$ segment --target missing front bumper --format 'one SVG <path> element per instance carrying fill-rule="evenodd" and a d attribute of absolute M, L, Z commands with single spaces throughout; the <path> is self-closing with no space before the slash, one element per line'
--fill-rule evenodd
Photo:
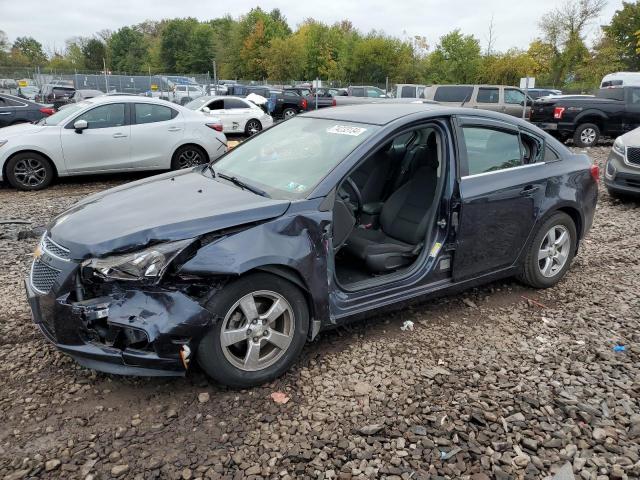
<path fill-rule="evenodd" d="M 184 375 L 191 352 L 211 324 L 211 314 L 196 301 L 179 291 L 150 291 L 131 289 L 118 291 L 111 295 L 81 302 L 70 302 L 68 293 L 56 298 L 52 295 L 38 295 L 26 280 L 25 284 L 34 322 L 39 326 L 43 333 L 58 349 L 74 358 L 78 363 L 89 368 L 113 374 L 152 376 L 171 376 Z"/>

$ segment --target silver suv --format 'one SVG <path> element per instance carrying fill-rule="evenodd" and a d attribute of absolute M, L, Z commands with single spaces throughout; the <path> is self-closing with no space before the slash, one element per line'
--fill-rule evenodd
<path fill-rule="evenodd" d="M 526 95 L 522 90 L 516 87 L 500 85 L 432 85 L 425 88 L 423 95 L 425 99 L 435 101 L 441 104 L 453 106 L 462 106 L 500 112 L 519 117 L 522 116 Z M 526 102 L 526 116 L 528 119 L 533 100 L 529 97 Z"/>

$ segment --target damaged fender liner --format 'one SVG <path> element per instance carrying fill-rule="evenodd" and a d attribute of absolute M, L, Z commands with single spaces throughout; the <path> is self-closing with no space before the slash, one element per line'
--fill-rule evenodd
<path fill-rule="evenodd" d="M 68 302 L 69 294 L 56 298 L 37 296 L 27 280 L 26 285 L 29 302 L 33 312 L 33 319 L 43 333 L 58 349 L 74 358 L 79 364 L 105 373 L 147 376 L 180 376 L 186 373 L 179 351 L 186 345 L 194 352 L 196 345 L 190 346 L 191 338 L 199 339 L 211 324 L 212 315 L 197 302 L 179 291 L 124 289 L 108 296 L 77 302 Z"/>

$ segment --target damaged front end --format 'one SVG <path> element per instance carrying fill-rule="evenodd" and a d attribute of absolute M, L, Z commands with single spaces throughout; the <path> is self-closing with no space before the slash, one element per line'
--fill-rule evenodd
<path fill-rule="evenodd" d="M 191 282 L 172 281 L 169 286 L 159 285 L 159 279 L 173 262 L 190 257 L 193 241 L 184 241 L 171 250 L 164 244 L 128 255 L 118 255 L 104 259 L 79 262 L 72 260 L 68 250 L 56 244 L 45 234 L 37 251 L 29 277 L 25 281 L 28 299 L 35 322 L 49 340 L 83 366 L 109 373 L 152 376 L 183 375 L 187 369 L 198 340 L 211 325 L 212 316 L 201 304 L 202 296 L 214 289 L 216 285 Z"/>

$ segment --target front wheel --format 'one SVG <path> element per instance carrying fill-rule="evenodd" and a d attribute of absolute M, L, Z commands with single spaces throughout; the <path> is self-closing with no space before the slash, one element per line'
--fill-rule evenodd
<path fill-rule="evenodd" d="M 591 147 L 596 145 L 600 137 L 600 131 L 597 125 L 589 123 L 586 123 L 579 126 L 574 133 L 574 144 L 579 147 Z"/>
<path fill-rule="evenodd" d="M 11 158 L 7 164 L 6 173 L 8 182 L 14 187 L 21 190 L 40 190 L 45 188 L 52 183 L 54 175 L 54 171 L 52 166 L 48 159 L 38 153 L 32 152 L 24 152 L 16 155 Z"/>
<path fill-rule="evenodd" d="M 298 287 L 279 277 L 264 273 L 258 273 L 243 277 L 225 287 L 208 302 L 206 307 L 214 316 L 216 322 L 206 336 L 199 343 L 197 355 L 199 364 L 208 375 L 218 382 L 233 387 L 242 388 L 255 386 L 270 381 L 286 372 L 298 357 L 305 343 L 308 331 L 309 317 L 307 302 Z"/>
<path fill-rule="evenodd" d="M 520 279 L 524 283 L 536 288 L 549 288 L 558 283 L 564 276 L 570 265 L 575 254 L 577 243 L 577 234 L 576 227 L 571 217 L 562 212 L 557 212 L 541 225 L 528 247 Z"/>

